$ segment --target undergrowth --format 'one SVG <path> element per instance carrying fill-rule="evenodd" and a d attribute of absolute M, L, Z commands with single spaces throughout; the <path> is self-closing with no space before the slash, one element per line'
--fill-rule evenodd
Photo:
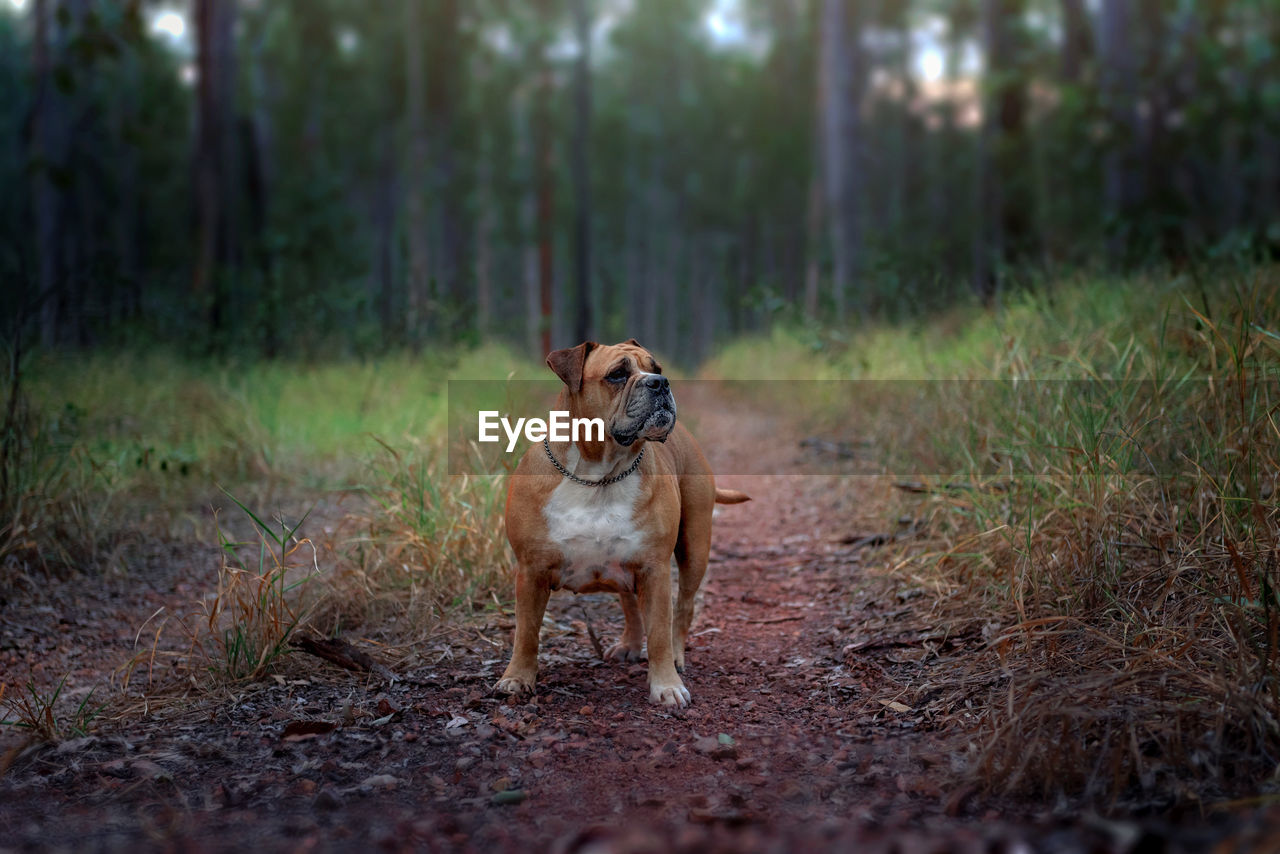
<path fill-rule="evenodd" d="M 216 593 L 205 605 L 199 626 L 187 626 L 194 650 L 198 650 L 212 672 L 234 681 L 255 679 L 268 671 L 288 650 L 288 642 L 305 619 L 306 611 L 295 592 L 320 573 L 315 548 L 309 539 L 297 536 L 306 516 L 291 525 L 282 520 L 270 525 L 233 496 L 228 496 L 253 521 L 256 541 L 234 541 L 217 527 L 222 556 Z"/>
<path fill-rule="evenodd" d="M 32 739 L 48 743 L 56 743 L 65 739 L 88 735 L 96 719 L 105 706 L 91 704 L 96 690 L 89 691 L 69 714 L 59 709 L 59 702 L 67 680 L 65 676 L 52 689 L 42 690 L 32 681 L 28 681 L 22 688 L 14 690 L 10 696 L 7 685 L 0 682 L 0 707 L 6 708 L 5 717 L 0 718 L 0 726 L 8 726 L 27 731 Z"/>
<path fill-rule="evenodd" d="M 353 399 L 346 392 L 392 369 L 352 365 L 345 372 L 335 366 L 321 372 L 339 391 L 299 412 L 296 432 L 287 422 L 268 427 L 257 406 L 247 409 L 248 431 L 276 450 L 261 454 L 281 489 L 252 478 L 222 496 L 234 505 L 231 517 L 215 516 L 214 532 L 221 556 L 208 589 L 187 613 L 158 612 L 138 631 L 138 652 L 122 670 L 122 684 L 139 691 L 145 674 L 145 695 L 165 685 L 202 689 L 251 682 L 283 668 L 301 634 L 331 636 L 356 631 L 394 645 L 409 645 L 455 614 L 467 614 L 496 602 L 510 580 L 501 523 L 504 483 L 498 476 L 449 476 L 444 435 L 443 377 L 416 391 L 407 374 L 377 390 L 363 389 L 365 411 L 384 413 L 335 427 L 307 426 L 308 419 L 323 420 L 325 404 L 333 408 L 337 422 Z M 507 375 L 517 360 L 490 347 L 458 359 L 445 376 L 486 377 Z M 283 495 L 315 495 L 312 517 L 266 510 L 290 503 Z M 393 419 L 394 398 L 412 397 Z M 329 437 L 315 446 L 298 439 L 304 435 Z"/>
<path fill-rule="evenodd" d="M 991 316 L 968 310 L 911 328 L 870 330 L 834 342 L 810 331 L 777 331 L 769 340 L 738 343 L 707 368 L 711 376 L 759 375 L 760 365 L 778 376 L 895 382 L 844 383 L 809 408 L 818 423 L 879 450 L 885 472 L 923 496 L 908 510 L 929 523 L 893 566 L 896 575 L 926 580 L 934 594 L 920 605 L 958 636 L 984 636 L 983 654 L 948 663 L 956 683 L 988 685 L 970 700 L 979 714 L 966 773 L 993 789 L 1109 805 L 1199 804 L 1273 791 L 1280 757 L 1280 519 L 1276 494 L 1280 462 L 1280 270 L 1264 269 L 1210 282 L 1152 276 L 1127 282 L 1084 281 L 1017 298 Z"/>
<path fill-rule="evenodd" d="M 327 634 L 360 625 L 389 629 L 402 644 L 418 640 L 448 617 L 469 614 L 509 598 L 510 566 L 502 524 L 505 482 L 501 477 L 481 475 L 450 475 L 442 441 L 413 439 L 397 444 L 376 437 L 377 448 L 368 459 L 365 483 L 359 487 L 360 507 L 344 519 L 348 527 L 338 551 L 334 571 L 325 581 L 333 592 L 320 604 L 313 624 Z"/>

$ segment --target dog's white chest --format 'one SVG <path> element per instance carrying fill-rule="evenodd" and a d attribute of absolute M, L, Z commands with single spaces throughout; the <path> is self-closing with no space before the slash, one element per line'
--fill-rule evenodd
<path fill-rule="evenodd" d="M 557 585 L 578 592 L 615 589 L 633 591 L 635 587 L 634 574 L 622 566 L 640 554 L 646 544 L 646 535 L 636 524 L 635 509 L 640 492 L 640 478 L 630 478 L 603 488 L 584 487 L 566 480 L 557 486 L 544 509 L 550 541 L 561 550 L 564 558 Z"/>

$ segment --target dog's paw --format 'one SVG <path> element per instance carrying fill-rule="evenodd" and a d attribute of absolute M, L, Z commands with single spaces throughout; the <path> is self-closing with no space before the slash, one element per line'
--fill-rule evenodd
<path fill-rule="evenodd" d="M 666 706 L 686 707 L 691 701 L 691 694 L 679 679 L 675 683 L 667 684 L 651 684 L 650 689 L 650 702 Z"/>
<path fill-rule="evenodd" d="M 605 654 L 607 659 L 625 662 L 631 662 L 644 660 L 645 656 L 643 650 L 643 646 L 632 646 L 619 642 L 608 649 Z"/>
<path fill-rule="evenodd" d="M 536 677 L 530 676 L 505 674 L 494 686 L 494 692 L 499 694 L 520 695 L 533 692 Z"/>

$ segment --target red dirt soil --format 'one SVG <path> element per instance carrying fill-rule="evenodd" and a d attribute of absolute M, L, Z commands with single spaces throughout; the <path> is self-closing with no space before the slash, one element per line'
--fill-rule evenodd
<path fill-rule="evenodd" d="M 719 483 L 751 493 L 753 502 L 718 510 L 704 607 L 692 633 L 685 680 L 694 703 L 683 711 L 648 704 L 645 663 L 604 663 L 597 652 L 621 632 L 621 613 L 612 597 L 554 594 L 544 626 L 537 696 L 519 702 L 490 695 L 510 651 L 511 616 L 446 627 L 394 668 L 396 680 L 353 674 L 297 653 L 285 661 L 278 677 L 238 695 L 162 705 L 147 716 L 117 717 L 86 738 L 22 750 L 0 782 L 0 850 L 335 850 L 360 849 L 466 851 L 805 851 L 831 848 L 877 851 L 1193 851 L 1274 842 L 1276 821 L 1264 813 L 1215 822 L 1084 819 L 1054 805 L 990 797 L 952 781 L 970 737 L 952 718 L 938 720 L 898 700 L 941 671 L 895 645 L 866 645 L 869 638 L 916 628 L 925 613 L 864 575 L 878 552 L 859 536 L 885 530 L 886 484 L 868 477 L 726 477 Z M 13 686 L 32 665 L 76 673 L 80 686 L 103 680 L 126 656 L 138 627 L 159 604 L 193 598 L 186 571 L 138 578 L 79 578 L 1 612 L 0 677 Z M 796 438 L 759 412 L 707 406 L 695 428 L 718 471 L 733 471 L 735 454 L 754 456 L 800 454 Z"/>

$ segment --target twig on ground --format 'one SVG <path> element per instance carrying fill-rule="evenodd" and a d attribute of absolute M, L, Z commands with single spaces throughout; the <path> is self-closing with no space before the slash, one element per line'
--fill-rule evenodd
<path fill-rule="evenodd" d="M 293 642 L 296 647 L 306 653 L 325 660 L 345 669 L 358 672 L 370 672 L 390 682 L 396 681 L 396 676 L 369 655 L 345 641 L 338 639 L 323 639 L 311 637 L 304 637 Z"/>
<path fill-rule="evenodd" d="M 602 646 L 594 631 L 591 621 L 584 608 L 579 602 L 578 607 L 580 612 L 590 640 L 597 655 L 601 661 L 605 661 L 606 657 Z"/>

